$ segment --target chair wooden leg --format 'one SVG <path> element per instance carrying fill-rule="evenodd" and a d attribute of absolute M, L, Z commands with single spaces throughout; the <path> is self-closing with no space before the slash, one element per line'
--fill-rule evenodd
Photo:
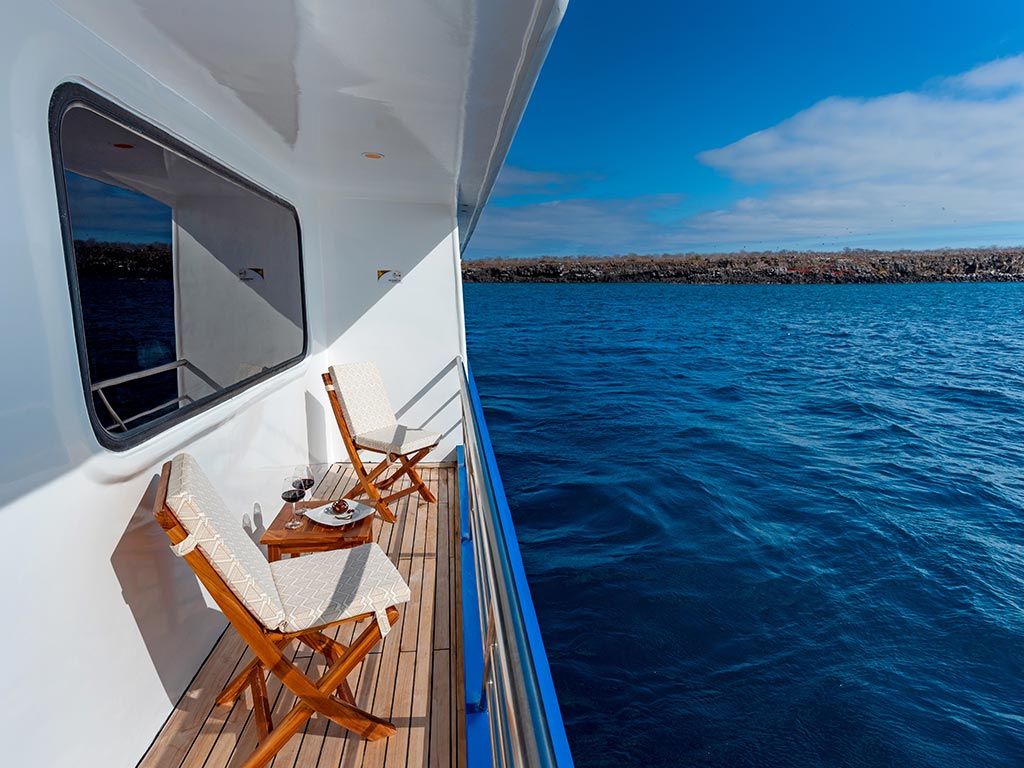
<path fill-rule="evenodd" d="M 436 503 L 437 499 L 427 486 L 415 468 L 416 460 L 408 465 L 408 472 L 415 486 L 418 490 L 422 498 L 429 503 Z M 403 464 L 405 464 L 405 457 L 403 457 Z"/>
<path fill-rule="evenodd" d="M 253 670 L 258 667 L 262 667 L 262 662 L 258 659 L 254 659 L 248 664 L 228 683 L 215 700 L 216 704 L 221 705 L 232 704 L 250 683 L 250 676 Z M 283 640 L 278 642 L 278 647 L 281 648 L 288 644 L 289 640 Z"/>
<path fill-rule="evenodd" d="M 386 501 L 382 500 L 381 495 L 374 481 L 381 474 L 392 464 L 390 457 L 386 457 L 368 474 L 364 474 L 361 467 L 355 467 L 358 483 L 344 494 L 343 498 L 352 499 L 362 494 L 368 497 L 379 515 L 386 521 L 392 523 L 397 519 L 394 514 L 387 505 Z"/>
<path fill-rule="evenodd" d="M 370 740 L 375 740 L 393 735 L 398 731 L 393 724 L 346 702 L 333 700 L 333 705 L 328 707 L 322 706 L 329 701 L 316 702 L 325 694 L 338 688 L 381 638 L 380 630 L 375 621 L 371 623 L 348 649 L 342 658 L 338 659 L 317 682 L 313 691 L 319 696 L 310 696 L 307 692 L 310 680 L 300 673 L 302 682 L 288 674 L 279 675 L 285 685 L 295 693 L 298 699 L 297 703 L 258 747 L 246 762 L 243 768 L 261 768 L 269 762 L 292 736 L 300 730 L 313 713 L 314 709 L 334 722 Z M 399 615 L 397 609 L 388 608 L 388 619 L 393 626 Z M 286 660 L 280 667 L 293 667 Z"/>
<path fill-rule="evenodd" d="M 410 455 L 397 455 L 389 454 L 367 474 L 361 462 L 358 466 L 353 464 L 357 477 L 357 483 L 344 494 L 343 498 L 352 499 L 362 495 L 368 497 L 382 518 L 388 522 L 395 522 L 396 517 L 389 507 L 389 503 L 412 493 L 418 493 L 428 503 L 436 503 L 436 498 L 415 468 L 416 464 L 429 454 L 433 446 L 420 450 Z M 412 487 L 387 495 L 381 495 L 399 480 L 407 476 L 411 479 Z M 397 460 L 402 465 L 393 475 L 379 482 L 376 479 L 388 469 Z"/>
<path fill-rule="evenodd" d="M 390 477 L 375 486 L 380 490 L 384 490 L 392 485 L 403 477 L 407 475 L 414 478 L 413 481 L 417 485 L 418 477 L 413 468 L 415 464 L 428 454 L 431 449 L 422 449 L 410 458 L 410 455 L 402 455 L 394 456 L 392 460 L 400 462 L 402 466 Z"/>
<path fill-rule="evenodd" d="M 375 505 L 376 512 L 380 515 L 382 519 L 389 523 L 393 523 L 397 520 L 396 516 L 388 506 L 386 501 L 382 499 L 378 499 Z"/>
<path fill-rule="evenodd" d="M 397 457 L 402 466 L 398 471 L 386 480 L 376 486 L 381 491 L 385 490 L 391 486 L 398 480 L 407 475 L 411 479 L 413 486 L 428 503 L 436 503 L 436 498 L 428 488 L 414 466 L 429 453 L 432 448 L 426 448 L 419 451 L 411 457 L 407 455 Z"/>
<path fill-rule="evenodd" d="M 382 491 L 390 487 L 405 474 L 405 468 L 401 468 L 391 476 L 380 482 L 375 484 L 378 490 Z M 391 464 L 395 462 L 395 461 L 404 460 L 404 457 L 393 454 L 389 454 L 388 458 Z"/>
<path fill-rule="evenodd" d="M 319 692 L 324 693 L 337 689 L 354 669 L 381 639 L 381 633 L 376 621 L 372 621 L 348 649 L 317 682 L 316 686 Z M 370 740 L 375 740 L 392 735 L 398 731 L 390 721 L 376 716 L 351 704 L 345 704 L 346 715 L 338 717 L 339 713 L 323 712 L 327 717 L 338 724 L 355 732 Z M 393 626 L 399 618 L 399 612 L 393 607 L 387 610 L 388 622 Z"/>
<path fill-rule="evenodd" d="M 386 458 L 379 463 L 367 474 L 364 467 L 355 467 L 357 478 L 357 484 L 344 494 L 343 498 L 348 499 L 358 496 L 361 491 L 372 498 L 377 496 L 376 490 L 377 486 L 374 481 L 381 474 L 390 466 L 392 462 L 390 458 Z"/>
<path fill-rule="evenodd" d="M 250 683 L 250 677 L 253 670 L 262 664 L 257 658 L 251 662 L 234 678 L 228 683 L 215 700 L 217 705 L 227 705 L 232 704 Z"/>
<path fill-rule="evenodd" d="M 418 492 L 417 486 L 410 486 L 386 496 L 382 497 L 381 501 L 385 504 L 389 504 L 396 500 Z"/>
<path fill-rule="evenodd" d="M 311 648 L 325 657 L 328 666 L 332 665 L 349 650 L 344 646 L 320 632 L 302 636 L 300 640 Z M 336 689 L 336 693 L 342 700 L 355 705 L 354 695 L 346 680 Z"/>
<path fill-rule="evenodd" d="M 265 740 L 274 727 L 271 715 L 271 708 L 262 665 L 253 669 L 250 675 L 253 698 L 253 704 L 256 722 L 258 743 Z"/>
<path fill-rule="evenodd" d="M 273 731 L 264 739 L 260 741 L 256 749 L 243 764 L 241 768 L 264 768 L 284 746 L 304 725 L 314 712 L 308 705 L 300 703 L 295 705 L 292 709 Z"/>
<path fill-rule="evenodd" d="M 337 695 L 344 701 L 351 705 L 355 706 L 356 704 L 354 694 L 347 681 L 343 681 L 336 691 Z"/>
<path fill-rule="evenodd" d="M 375 620 L 369 625 L 315 684 L 283 657 L 273 667 L 278 677 L 297 697 L 296 704 L 259 745 L 241 768 L 264 768 L 293 736 L 301 730 L 315 710 L 339 725 L 369 740 L 376 740 L 393 735 L 398 731 L 391 722 L 360 709 L 352 703 L 331 698 L 325 700 L 324 695 L 338 688 L 382 637 Z M 392 626 L 398 621 L 399 613 L 393 606 L 387 612 L 389 622 Z"/>

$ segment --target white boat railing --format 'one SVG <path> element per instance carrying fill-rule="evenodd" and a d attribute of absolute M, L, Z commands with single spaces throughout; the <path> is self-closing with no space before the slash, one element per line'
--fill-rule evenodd
<path fill-rule="evenodd" d="M 467 753 L 469 766 L 521 767 L 532 766 L 571 768 L 573 762 L 517 539 L 472 373 L 468 366 L 460 366 L 463 412 L 464 446 L 459 448 L 459 485 L 460 489 L 463 644 L 466 689 Z"/>
<path fill-rule="evenodd" d="M 111 404 L 106 394 L 107 389 L 185 367 L 216 392 L 223 388 L 214 381 L 195 365 L 186 359 L 179 359 L 169 363 L 111 378 L 92 384 L 91 391 L 95 393 L 113 420 L 115 426 L 126 432 L 130 423 L 170 407 L 195 402 L 190 395 L 182 395 L 126 418 L 122 417 Z"/>

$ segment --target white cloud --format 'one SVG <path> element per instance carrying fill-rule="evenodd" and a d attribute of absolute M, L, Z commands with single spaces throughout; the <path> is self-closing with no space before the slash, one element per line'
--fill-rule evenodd
<path fill-rule="evenodd" d="M 827 99 L 777 125 L 744 138 L 734 144 L 699 154 L 698 160 L 742 182 L 768 185 L 768 194 L 741 199 L 725 209 L 700 214 L 684 223 L 692 235 L 778 238 L 855 237 L 926 229 L 1024 221 L 1024 141 L 1016 128 L 1024 123 L 1024 56 L 987 63 L 965 74 L 939 81 L 927 90 L 889 95 L 871 99 Z"/>
<path fill-rule="evenodd" d="M 782 122 L 721 148 L 700 153 L 696 159 L 738 182 L 758 186 L 758 191 L 722 207 L 664 223 L 666 210 L 676 203 L 664 196 L 616 201 L 578 199 L 486 211 L 477 238 L 493 241 L 495 254 L 507 244 L 517 254 L 530 252 L 571 253 L 657 252 L 669 250 L 877 245 L 881 247 L 960 246 L 1024 240 L 1024 55 L 989 62 L 962 74 L 928 83 L 919 90 L 866 99 L 828 98 Z M 547 248 L 529 250 L 530 237 Z M 651 221 L 652 210 L 661 223 Z"/>
<path fill-rule="evenodd" d="M 517 194 L 546 192 L 559 189 L 569 184 L 570 178 L 563 174 L 555 172 L 530 170 L 515 166 L 506 165 L 502 167 L 494 187 L 493 195 L 500 197 Z"/>
<path fill-rule="evenodd" d="M 1024 56 L 1015 56 L 1000 59 L 981 65 L 961 75 L 949 78 L 943 82 L 950 87 L 962 87 L 968 90 L 976 91 L 1021 90 L 1024 86 Z"/>
<path fill-rule="evenodd" d="M 680 195 L 652 195 L 634 198 L 604 200 L 566 199 L 504 207 L 492 204 L 485 208 L 470 247 L 469 255 L 473 257 L 561 255 L 624 253 L 644 248 L 651 250 L 653 243 L 663 238 L 662 226 L 651 220 L 651 215 L 671 210 L 682 200 Z"/>
<path fill-rule="evenodd" d="M 495 198 L 510 197 L 520 195 L 543 195 L 564 194 L 576 191 L 586 182 L 600 178 L 592 174 L 565 173 L 550 171 L 538 171 L 507 165 L 502 167 L 492 193 Z"/>

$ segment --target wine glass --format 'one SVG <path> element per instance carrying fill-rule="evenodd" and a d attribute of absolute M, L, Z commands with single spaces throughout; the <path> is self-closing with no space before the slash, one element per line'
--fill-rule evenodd
<path fill-rule="evenodd" d="M 297 487 L 306 492 L 310 491 L 315 484 L 315 478 L 312 466 L 307 464 L 294 467 L 294 473 L 299 484 Z"/>
<path fill-rule="evenodd" d="M 281 497 L 283 501 L 291 504 L 292 518 L 283 526 L 287 529 L 293 530 L 302 527 L 303 523 L 301 517 L 305 514 L 303 510 L 299 509 L 296 505 L 298 501 L 302 500 L 305 495 L 306 491 L 304 487 L 304 478 L 297 474 L 293 474 L 285 479 L 282 486 Z"/>

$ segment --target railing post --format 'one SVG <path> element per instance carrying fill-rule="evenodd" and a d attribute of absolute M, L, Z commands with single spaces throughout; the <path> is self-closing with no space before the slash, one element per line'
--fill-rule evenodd
<path fill-rule="evenodd" d="M 484 662 L 475 559 L 470 525 L 469 488 L 464 446 L 457 446 L 458 478 L 460 493 L 460 514 L 461 600 L 463 635 L 463 656 L 465 692 L 467 758 L 468 768 L 482 768 L 493 765 L 490 726 L 486 709 L 486 698 L 484 686 Z"/>
<path fill-rule="evenodd" d="M 472 540 L 472 532 L 470 522 L 470 511 L 469 496 L 468 473 L 465 461 L 465 445 L 457 446 L 457 452 L 459 471 L 460 505 L 460 540 L 463 542 L 468 542 Z"/>
<path fill-rule="evenodd" d="M 463 648 L 465 679 L 466 713 L 481 712 L 486 708 L 486 700 L 483 694 L 483 674 L 484 666 L 481 618 L 474 553 L 471 537 L 466 536 L 469 526 L 469 513 L 468 474 L 466 470 L 464 447 L 458 446 L 457 453 L 460 493 L 461 528 L 460 537 L 463 631 Z"/>

